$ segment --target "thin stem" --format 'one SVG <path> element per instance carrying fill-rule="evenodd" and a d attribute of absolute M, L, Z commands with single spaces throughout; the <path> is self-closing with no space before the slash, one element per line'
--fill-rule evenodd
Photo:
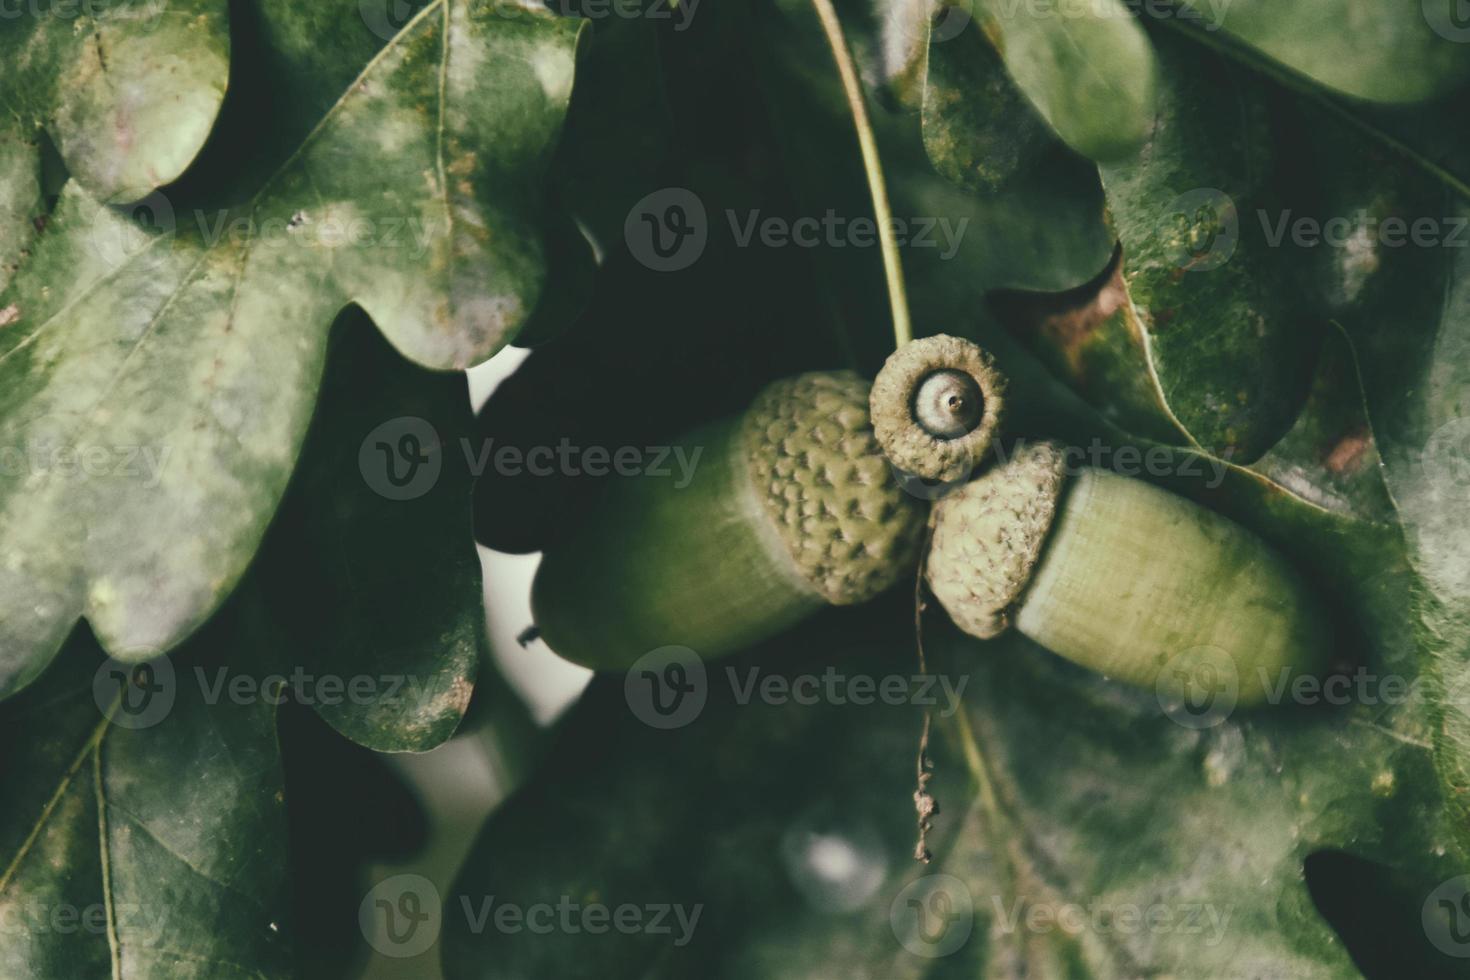
<path fill-rule="evenodd" d="M 932 854 L 927 845 L 928 834 L 932 827 L 932 819 L 939 811 L 939 803 L 927 788 L 933 774 L 933 764 L 929 754 L 932 719 L 932 710 L 926 706 L 923 716 L 923 723 L 916 762 L 916 787 L 913 796 L 916 809 L 918 834 L 914 855 L 917 861 L 927 864 L 932 860 Z M 923 617 L 926 605 L 923 599 L 924 569 L 932 542 L 934 524 L 932 512 L 920 546 L 920 557 L 914 583 L 914 632 L 920 675 L 928 675 L 927 662 L 923 639 Z"/>
<path fill-rule="evenodd" d="M 876 219 L 879 227 L 880 244 L 892 314 L 893 328 L 896 346 L 901 347 L 911 341 L 913 335 L 893 220 L 875 137 L 867 111 L 861 83 L 832 0 L 812 0 L 821 22 L 839 72 L 860 145 Z"/>

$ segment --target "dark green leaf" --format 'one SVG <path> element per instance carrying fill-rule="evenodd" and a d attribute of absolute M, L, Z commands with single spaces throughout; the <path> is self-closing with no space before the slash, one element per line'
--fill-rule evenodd
<path fill-rule="evenodd" d="M 921 117 L 923 144 L 933 168 L 968 194 L 907 171 L 897 180 L 899 196 L 923 202 L 922 213 L 941 215 L 952 222 L 967 220 L 959 250 L 952 256 L 913 251 L 914 277 L 932 289 L 937 282 L 957 279 L 952 266 L 970 270 L 975 297 L 997 288 L 1060 290 L 1084 283 L 1106 264 L 1116 232 L 1102 218 L 1103 201 L 1095 167 L 1058 142 L 1010 80 L 996 52 L 979 30 L 970 26 L 951 38 L 936 32 L 928 48 Z M 941 18 L 934 30 L 955 29 Z M 921 285 L 915 304 L 925 303 Z"/>
<path fill-rule="evenodd" d="M 0 970 L 5 976 L 53 980 L 140 980 L 165 976 L 288 977 L 285 812 L 273 705 L 209 700 L 207 689 L 189 682 L 186 671 L 255 659 L 273 638 L 254 610 L 242 603 L 186 647 L 176 671 L 165 663 L 136 686 L 123 690 L 129 671 L 106 656 L 82 628 L 40 683 L 0 709 L 6 762 L 0 779 L 6 804 L 0 823 L 0 907 L 6 911 Z M 114 706 L 114 698 L 126 698 L 132 710 Z"/>
<path fill-rule="evenodd" d="M 1176 14 L 1189 25 L 1208 31 L 1224 29 L 1317 82 L 1358 98 L 1393 103 L 1415 102 L 1444 94 L 1470 77 L 1470 27 L 1457 0 L 1294 0 L 1285 4 L 1276 0 L 1181 0 L 1185 8 Z"/>
<path fill-rule="evenodd" d="M 0 477 L 0 535 L 6 543 L 0 574 L 0 693 L 10 693 L 36 676 L 80 617 L 87 618 L 104 647 L 119 657 L 142 661 L 168 649 L 199 626 L 239 581 L 284 490 L 315 402 L 329 325 L 345 304 L 359 302 L 399 351 L 430 367 L 462 367 L 491 355 L 511 336 L 541 290 L 540 176 L 566 107 L 580 22 L 538 10 L 439 0 L 417 14 L 353 80 L 281 167 L 240 208 L 214 212 L 151 198 L 148 228 L 101 207 L 74 183 L 66 189 L 38 248 L 0 296 L 7 323 L 0 338 L 0 442 L 14 457 L 48 462 L 8 467 Z M 80 481 L 49 470 L 56 454 L 116 453 L 144 446 L 160 464 L 146 477 L 111 471 Z M 344 2 L 338 16 L 358 18 L 357 4 Z"/>
<path fill-rule="evenodd" d="M 474 424 L 464 375 L 431 373 L 399 358 L 359 311 L 337 324 L 330 370 L 322 388 L 322 402 L 303 452 L 301 467 L 267 541 L 261 586 L 271 598 L 273 613 L 289 627 L 283 640 L 285 661 L 316 680 L 304 698 L 336 729 L 359 744 L 383 751 L 425 751 L 449 739 L 464 718 L 486 641 L 481 570 L 472 535 L 472 487 L 475 471 L 490 461 L 473 439 Z M 321 690 L 323 677 L 342 681 L 341 689 Z"/>
<path fill-rule="evenodd" d="M 675 731 L 649 729 L 631 717 L 620 676 L 598 683 L 565 727 L 561 749 L 532 785 L 488 824 L 445 907 L 446 970 L 450 978 L 536 976 L 867 977 L 1229 975 L 1340 976 L 1352 971 L 1341 943 L 1314 909 L 1301 868 L 1319 848 L 1340 849 L 1407 870 L 1426 892 L 1454 870 L 1440 855 L 1447 838 L 1423 732 L 1408 714 L 1367 707 L 1269 709 L 1196 731 L 1170 721 L 1152 695 L 1107 684 L 1016 638 L 983 645 L 932 624 L 936 669 L 953 686 L 965 682 L 962 713 L 945 716 L 951 702 L 938 696 L 935 865 L 914 863 L 913 759 L 921 712 L 910 704 L 768 703 L 739 694 L 751 677 L 908 677 L 912 636 L 900 600 L 857 614 L 833 615 L 728 667 L 709 665 L 708 702 L 695 721 Z M 612 930 L 604 936 L 573 925 L 550 936 L 473 924 L 488 895 L 501 905 L 673 905 L 698 917 L 690 936 L 670 913 L 667 932 Z M 1026 927 L 1031 908 L 1055 913 L 1079 905 L 1083 924 Z M 950 915 L 916 923 L 912 898 L 923 910 Z M 948 908 L 928 899 L 936 887 L 952 898 Z M 1146 928 L 1149 914 L 1168 916 L 1166 926 Z"/>
<path fill-rule="evenodd" d="M 1119 424 L 1156 438 L 1200 446 L 1238 462 L 1256 459 L 1290 426 L 1305 395 L 1320 338 L 1321 316 L 1303 300 L 1301 259 L 1289 239 L 1273 239 L 1275 224 L 1260 217 L 1283 214 L 1273 147 L 1284 141 L 1267 114 L 1272 91 L 1232 66 L 1173 36 L 1160 37 L 1160 57 L 1173 82 L 1161 97 L 1146 149 L 1136 160 L 1103 166 L 1102 179 L 1122 244 L 1122 270 L 1080 308 L 1056 310 L 1039 323 L 1021 328 L 1056 370 Z"/>
<path fill-rule="evenodd" d="M 1349 226 L 1339 242 L 1324 241 L 1318 249 L 1322 303 L 1340 320 L 1356 348 L 1374 441 L 1383 462 L 1383 475 L 1416 572 L 1414 636 L 1437 683 L 1438 726 L 1435 734 L 1441 773 L 1466 846 L 1470 846 L 1470 832 L 1465 832 L 1470 782 L 1470 550 L 1464 517 L 1470 501 L 1470 383 L 1470 258 L 1470 207 L 1461 187 L 1410 157 L 1360 145 L 1358 132 L 1324 124 L 1313 135 L 1340 166 L 1322 177 L 1320 215 L 1341 219 Z"/>

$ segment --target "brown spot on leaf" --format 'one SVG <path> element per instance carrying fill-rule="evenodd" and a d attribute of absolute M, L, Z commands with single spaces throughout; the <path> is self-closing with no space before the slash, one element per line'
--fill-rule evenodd
<path fill-rule="evenodd" d="M 21 313 L 20 308 L 14 304 L 10 305 L 0 309 L 0 328 L 6 327 L 20 319 Z"/>
<path fill-rule="evenodd" d="M 40 214 L 33 218 L 32 223 L 35 230 L 38 234 L 45 232 L 50 217 L 46 214 Z"/>
<path fill-rule="evenodd" d="M 1080 378 L 1083 371 L 1083 353 L 1090 338 L 1109 321 L 1129 300 L 1123 276 L 1122 252 L 1119 247 L 1105 270 L 1090 282 L 1075 289 L 1059 293 L 1035 293 L 1012 291 L 995 294 L 993 301 L 997 314 L 1010 331 L 1023 335 L 1027 333 L 1039 334 L 1061 355 L 1072 375 Z"/>
<path fill-rule="evenodd" d="M 1330 449 L 1325 456 L 1324 465 L 1332 473 L 1339 476 L 1360 469 L 1371 443 L 1371 435 L 1365 427 L 1358 427 L 1342 437 Z"/>

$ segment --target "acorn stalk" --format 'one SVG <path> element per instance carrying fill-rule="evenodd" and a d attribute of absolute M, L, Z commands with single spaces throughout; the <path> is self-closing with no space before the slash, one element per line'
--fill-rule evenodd
<path fill-rule="evenodd" d="M 726 654 L 773 636 L 826 606 L 857 603 L 872 598 L 913 571 L 924 514 L 894 483 L 872 433 L 867 410 L 868 384 L 850 371 L 806 374 L 769 385 L 742 416 L 709 425 L 679 440 L 689 457 L 700 453 L 689 485 L 647 476 L 614 481 L 572 532 L 546 550 L 533 587 L 533 611 L 543 639 L 563 657 L 596 669 L 622 669 L 658 647 L 687 646 L 704 658 Z"/>
<path fill-rule="evenodd" d="M 1062 451 L 1049 444 L 1028 445 L 936 505 L 933 542 L 924 573 L 932 591 L 960 628 L 980 638 L 995 637 L 1011 626 L 1053 652 L 1107 676 L 1145 687 L 1155 687 L 1170 664 L 1193 669 L 1204 663 L 1230 672 L 1236 705 L 1260 704 L 1287 677 L 1319 671 L 1326 663 L 1329 631 L 1320 605 L 1288 563 L 1251 532 L 1213 512 L 1147 483 L 1091 467 L 1067 476 Z"/>

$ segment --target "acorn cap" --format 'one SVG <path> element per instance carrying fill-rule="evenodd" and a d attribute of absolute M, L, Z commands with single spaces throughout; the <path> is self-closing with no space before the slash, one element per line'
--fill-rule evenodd
<path fill-rule="evenodd" d="M 851 371 L 808 373 L 773 383 L 759 394 L 744 418 L 742 440 L 752 485 L 801 576 L 829 603 L 843 605 L 864 602 L 886 590 L 914 568 L 924 519 L 920 507 L 894 480 L 870 423 L 868 408 L 869 384 Z"/>
<path fill-rule="evenodd" d="M 876 439 L 895 467 L 925 479 L 952 482 L 965 480 L 991 446 L 1000 422 L 1004 403 L 1005 377 L 995 368 L 992 356 L 973 342 L 948 335 L 936 335 L 912 341 L 890 355 L 873 384 L 869 402 Z M 926 382 L 943 384 L 946 375 L 953 380 L 958 374 L 973 397 L 967 397 L 961 388 L 952 388 L 967 403 L 978 397 L 979 406 L 965 404 L 961 409 L 974 413 L 956 433 L 948 428 L 949 420 L 934 417 L 935 410 L 944 410 L 926 391 Z"/>
<path fill-rule="evenodd" d="M 1018 445 L 1010 457 L 937 502 L 933 513 L 934 531 L 925 572 L 930 589 L 960 629 L 982 639 L 994 638 L 1006 630 L 1039 560 L 1056 515 L 1064 481 L 1065 459 L 1059 447 L 1050 443 Z"/>

